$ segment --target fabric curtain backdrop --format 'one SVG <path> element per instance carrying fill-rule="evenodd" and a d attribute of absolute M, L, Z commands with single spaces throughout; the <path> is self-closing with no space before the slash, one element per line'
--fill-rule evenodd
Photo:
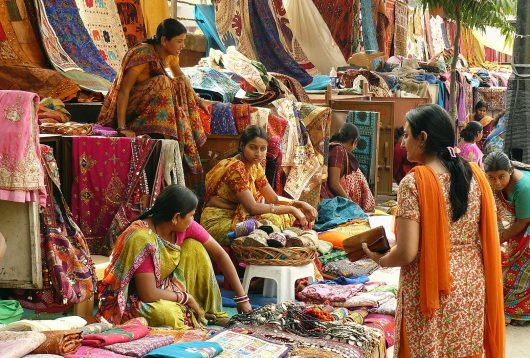
<path fill-rule="evenodd" d="M 120 20 L 128 47 L 130 48 L 146 39 L 146 33 L 142 9 L 140 4 L 140 0 L 115 0 L 116 5 Z"/>
<path fill-rule="evenodd" d="M 376 33 L 375 26 L 375 20 L 373 15 L 372 6 L 372 0 L 361 0 L 361 8 L 362 30 L 362 34 L 365 52 L 370 53 L 378 52 L 379 50 Z"/>
<path fill-rule="evenodd" d="M 61 1 L 49 0 L 42 0 L 42 4 L 47 15 L 49 23 L 54 30 L 62 47 L 74 62 L 85 71 L 89 73 L 98 75 L 110 81 L 112 81 L 116 74 L 112 67 L 106 62 L 91 38 L 80 16 L 75 0 L 65 0 Z"/>
<path fill-rule="evenodd" d="M 443 19 L 438 16 L 430 18 L 430 27 L 432 38 L 432 42 L 434 54 L 440 53 L 445 47 L 442 31 Z"/>
<path fill-rule="evenodd" d="M 38 38 L 31 23 L 23 1 L 4 1 L 0 3 L 0 63 L 12 65 L 31 64 L 39 66 L 45 66 L 46 61 L 42 52 Z"/>
<path fill-rule="evenodd" d="M 395 2 L 395 14 L 394 12 L 395 19 L 394 42 L 394 55 L 399 56 L 407 56 L 407 43 L 408 21 L 408 8 L 407 4 L 399 0 Z"/>
<path fill-rule="evenodd" d="M 332 67 L 346 66 L 347 64 L 343 54 L 333 38 L 333 37 L 325 22 L 312 1 L 298 0 L 286 0 L 284 4 L 287 15 L 290 20 L 291 28 L 294 36 L 298 41 L 310 61 L 316 66 L 320 73 L 329 74 Z"/>
<path fill-rule="evenodd" d="M 121 61 L 128 49 L 124 33 L 123 28 L 116 24 L 121 24 L 120 17 L 118 13 L 116 3 L 112 1 L 75 0 L 78 8 L 80 16 L 91 38 L 105 61 L 116 71 L 120 68 Z"/>
<path fill-rule="evenodd" d="M 226 52 L 226 48 L 219 36 L 216 25 L 215 20 L 215 9 L 213 5 L 203 5 L 199 4 L 195 6 L 194 13 L 197 24 L 206 37 L 207 42 L 206 55 L 209 55 L 210 48 L 214 48 Z"/>
<path fill-rule="evenodd" d="M 425 32 L 425 39 L 426 45 L 427 59 L 431 59 L 430 58 L 435 55 L 434 51 L 432 33 L 431 28 L 429 8 L 426 8 L 423 14 L 423 20 L 424 24 L 423 24 Z"/>
<path fill-rule="evenodd" d="M 303 70 L 285 49 L 280 41 L 278 30 L 275 24 L 274 16 L 271 7 L 273 5 L 270 0 L 251 0 L 249 3 L 249 14 L 253 37 L 252 37 L 257 54 L 261 63 L 265 66 L 268 71 L 281 73 L 292 77 L 296 79 L 303 85 L 311 84 L 312 78 L 304 69 Z"/>
<path fill-rule="evenodd" d="M 170 17 L 168 1 L 166 0 L 140 0 L 145 28 L 147 37 L 151 37 L 156 35 L 156 31 L 159 24 L 164 20 Z"/>
<path fill-rule="evenodd" d="M 329 28 L 334 39 L 346 59 L 350 57 L 352 53 L 353 27 L 353 10 L 354 0 L 337 0 L 333 1 L 325 0 L 313 0 L 314 5 L 315 5 Z"/>
<path fill-rule="evenodd" d="M 302 49 L 298 41 L 294 37 L 290 26 L 291 26 L 285 9 L 282 0 L 272 0 L 272 4 L 271 8 L 273 12 L 276 25 L 279 34 L 279 38 L 285 49 L 301 67 L 307 71 L 312 76 L 318 75 L 318 71 L 312 63 L 311 63 Z"/>
<path fill-rule="evenodd" d="M 386 53 L 389 33 L 388 35 L 389 23 L 389 19 L 387 15 L 386 6 L 384 0 L 372 0 L 372 9 L 373 17 L 375 24 L 376 34 L 378 45 L 379 50 Z"/>
<path fill-rule="evenodd" d="M 377 168 L 376 155 L 378 139 L 378 131 L 379 113 L 377 112 L 359 111 L 349 111 L 346 122 L 354 124 L 358 127 L 359 135 L 358 144 L 354 152 L 355 157 L 358 159 L 360 168 L 372 188 L 373 188 L 375 184 Z"/>
<path fill-rule="evenodd" d="M 394 49 L 393 44 L 394 40 L 395 20 L 395 0 L 386 0 L 386 12 L 388 20 L 387 35 L 387 39 L 385 47 L 385 54 L 387 58 L 393 55 L 393 51 Z"/>
<path fill-rule="evenodd" d="M 249 0 L 214 0 L 215 10 L 215 19 L 218 33 L 225 47 L 234 46 L 243 54 L 250 59 L 256 60 L 257 57 L 252 39 L 251 28 L 249 16 Z"/>

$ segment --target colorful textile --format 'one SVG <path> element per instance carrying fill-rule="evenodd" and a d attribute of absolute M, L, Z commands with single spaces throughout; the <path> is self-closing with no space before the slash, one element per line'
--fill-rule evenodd
<path fill-rule="evenodd" d="M 144 337 L 149 333 L 149 328 L 137 322 L 130 324 L 126 324 L 98 333 L 84 335 L 82 341 L 83 345 L 94 347 L 102 347 L 109 346 L 114 344 L 134 341 Z"/>
<path fill-rule="evenodd" d="M 231 46 L 235 46 L 240 53 L 250 59 L 257 59 L 254 46 L 252 39 L 249 11 L 249 0 L 214 0 L 215 9 L 215 18 L 218 34 L 227 49 Z"/>
<path fill-rule="evenodd" d="M 197 4 L 194 9 L 194 13 L 197 24 L 206 37 L 207 44 L 206 45 L 206 55 L 209 55 L 210 48 L 214 48 L 226 52 L 226 48 L 219 37 L 215 21 L 215 9 L 213 5 Z"/>
<path fill-rule="evenodd" d="M 4 326 L 0 327 L 0 331 L 17 331 L 25 332 L 29 331 L 38 332 L 50 331 L 67 330 L 76 330 L 86 325 L 87 321 L 82 318 L 77 316 L 66 316 L 68 317 L 63 317 L 53 320 L 30 320 L 26 319 L 14 322 Z"/>
<path fill-rule="evenodd" d="M 313 63 L 320 73 L 328 75 L 332 67 L 347 66 L 346 60 L 340 49 L 314 3 L 312 1 L 300 0 L 291 0 L 285 4 L 285 8 L 292 32 L 309 60 Z"/>
<path fill-rule="evenodd" d="M 387 347 L 390 347 L 394 345 L 395 324 L 395 320 L 393 316 L 387 315 L 375 314 L 371 313 L 366 317 L 364 321 L 367 326 L 379 329 L 384 332 L 386 341 L 387 343 Z"/>
<path fill-rule="evenodd" d="M 210 97 L 214 100 L 230 103 L 234 101 L 235 96 L 240 89 L 238 84 L 223 73 L 209 67 L 191 67 L 183 69 L 184 74 L 189 77 L 192 87 L 197 93 L 206 97 Z"/>
<path fill-rule="evenodd" d="M 363 289 L 363 284 L 339 285 L 315 284 L 307 287 L 301 292 L 301 296 L 304 301 L 307 300 L 309 301 L 323 303 L 327 301 L 332 302 L 345 302 L 350 298 L 354 296 Z"/>
<path fill-rule="evenodd" d="M 375 25 L 375 19 L 373 15 L 372 6 L 372 0 L 361 0 L 361 8 L 362 30 L 363 42 L 366 53 L 373 53 L 379 51 L 377 40 Z"/>
<path fill-rule="evenodd" d="M 58 355 L 63 356 L 67 354 L 74 353 L 81 345 L 81 331 L 77 330 L 63 330 L 59 331 L 47 331 L 42 333 L 46 336 L 46 341 L 39 346 L 30 353 L 34 354 L 54 354 Z"/>
<path fill-rule="evenodd" d="M 178 140 L 185 162 L 194 174 L 201 173 L 202 167 L 197 148 L 205 144 L 206 138 L 199 115 L 198 107 L 195 101 L 195 94 L 187 78 L 183 75 L 172 78 L 166 73 L 162 61 L 152 45 L 140 44 L 127 52 L 115 82 L 104 102 L 98 120 L 98 124 L 116 126 L 117 101 L 123 78 L 127 70 L 132 67 L 149 63 L 151 78 L 133 87 L 130 94 L 126 116 L 127 128 L 133 130 L 137 135 L 148 134 L 158 134 Z"/>
<path fill-rule="evenodd" d="M 368 212 L 373 212 L 375 208 L 375 199 L 370 189 L 367 181 L 364 175 L 360 169 L 357 169 L 356 171 L 342 178 L 341 184 L 351 200 L 359 205 L 363 211 Z"/>
<path fill-rule="evenodd" d="M 202 213 L 200 223 L 217 241 L 224 244 L 228 242 L 227 233 L 235 228 L 236 224 L 245 220 L 250 216 L 242 204 L 238 203 L 236 193 L 249 189 L 256 202 L 261 202 L 262 198 L 261 190 L 268 184 L 263 167 L 259 164 L 255 165 L 248 169 L 242 161 L 234 157 L 222 160 L 213 168 L 207 173 L 205 182 L 206 188 L 205 204 L 213 197 L 218 197 L 226 201 L 233 203 L 237 206 L 234 210 L 206 207 Z M 259 217 L 271 220 L 276 225 L 283 229 L 292 225 L 294 219 L 288 215 L 265 214 Z"/>
<path fill-rule="evenodd" d="M 407 44 L 408 22 L 408 5 L 400 0 L 395 1 L 395 12 L 394 17 L 395 21 L 394 40 L 394 55 L 407 57 Z"/>
<path fill-rule="evenodd" d="M 378 269 L 379 265 L 371 260 L 366 258 L 353 262 L 346 259 L 330 262 L 324 266 L 324 273 L 334 276 L 343 276 L 347 277 L 360 276 L 368 276 Z"/>
<path fill-rule="evenodd" d="M 354 152 L 355 157 L 358 159 L 360 168 L 371 187 L 375 186 L 377 168 L 376 157 L 377 148 L 376 147 L 376 143 L 378 143 L 378 132 L 379 112 L 353 111 L 349 111 L 347 117 L 346 121 L 356 125 L 359 131 L 359 136 L 357 146 Z"/>
<path fill-rule="evenodd" d="M 44 186 L 44 175 L 40 162 L 39 130 L 37 120 L 37 110 L 39 102 L 39 98 L 36 94 L 22 91 L 0 91 L 0 125 L 2 129 L 2 136 L 0 136 L 0 200 L 19 202 L 39 202 L 39 191 L 45 193 Z"/>
<path fill-rule="evenodd" d="M 482 152 L 478 147 L 476 143 L 472 143 L 464 142 L 457 147 L 461 150 L 460 151 L 459 156 L 468 161 L 477 163 L 482 170 L 483 168 L 483 156 L 484 156 Z"/>
<path fill-rule="evenodd" d="M 163 329 L 165 328 L 155 329 L 151 328 L 148 336 L 154 335 L 171 336 L 173 340 L 172 344 L 173 343 L 183 342 L 202 341 L 206 340 L 208 336 L 208 330 L 195 329 L 185 330 Z"/>
<path fill-rule="evenodd" d="M 528 308 L 530 300 L 530 280 L 528 280 L 528 262 L 530 262 L 530 251 L 529 247 L 530 239 L 530 226 L 527 226 L 521 233 L 509 239 L 506 250 L 502 255 L 504 287 L 505 316 L 507 320 L 515 320 L 530 321 L 530 309 Z M 502 192 L 495 192 L 496 201 L 498 213 L 499 227 L 504 228 L 510 227 L 514 223 L 515 219 L 525 219 L 530 217 L 530 207 L 528 199 L 530 191 L 530 172 L 523 171 L 523 177 L 516 183 L 509 196 L 505 198 Z"/>
<path fill-rule="evenodd" d="M 47 15 L 48 20 L 56 35 L 61 45 L 71 59 L 85 71 L 94 74 L 98 75 L 110 81 L 115 77 L 116 73 L 107 63 L 93 41 L 81 18 L 79 10 L 76 4 L 76 0 L 65 0 L 60 2 L 52 0 L 41 0 Z"/>
<path fill-rule="evenodd" d="M 46 341 L 46 337 L 43 333 L 37 332 L 20 332 L 7 331 L 3 332 L 0 332 L 0 349 L 3 358 L 20 358 L 31 352 L 40 345 Z"/>
<path fill-rule="evenodd" d="M 18 301 L 14 300 L 0 300 L 0 324 L 8 324 L 20 320 L 22 315 L 23 311 L 22 307 Z"/>
<path fill-rule="evenodd" d="M 330 301 L 330 305 L 338 307 L 356 308 L 365 307 L 369 308 L 372 307 L 378 307 L 382 305 L 391 300 L 395 300 L 394 294 L 390 292 L 362 292 L 358 294 L 348 298 L 347 300 L 342 302 Z"/>
<path fill-rule="evenodd" d="M 238 131 L 235 124 L 234 118 L 232 114 L 231 107 L 231 103 L 216 103 L 212 105 L 211 116 L 211 134 L 220 135 L 231 135 L 236 136 L 238 135 Z"/>
<path fill-rule="evenodd" d="M 125 199 L 125 193 L 127 185 L 132 152 L 131 138 L 74 137 L 72 141 L 72 172 L 75 179 L 72 184 L 71 203 L 74 220 L 78 223 L 88 242 L 92 252 L 100 252 L 99 246 L 102 242 L 119 207 Z M 102 177 L 100 173 L 106 174 Z"/>
<path fill-rule="evenodd" d="M 236 125 L 238 134 L 242 134 L 246 128 L 250 125 L 251 111 L 251 106 L 247 104 L 236 104 L 231 106 L 232 115 L 234 119 L 235 125 Z M 270 135 L 269 138 L 270 140 Z"/>
<path fill-rule="evenodd" d="M 288 17 L 284 6 L 282 0 L 273 0 L 271 8 L 274 13 L 274 18 L 276 26 L 278 30 L 279 38 L 284 48 L 291 56 L 306 72 L 312 76 L 318 75 L 318 71 L 315 67 L 309 60 L 303 51 L 299 43 L 293 35 Z"/>
<path fill-rule="evenodd" d="M 506 110 L 506 99 L 507 87 L 480 87 L 475 89 L 476 93 L 474 104 L 481 100 L 487 103 L 489 111 L 502 111 Z"/>
<path fill-rule="evenodd" d="M 150 335 L 130 342 L 118 343 L 112 344 L 105 347 L 105 349 L 121 354 L 128 356 L 136 357 L 140 358 L 155 349 L 169 345 L 174 343 L 174 338 L 170 336 L 158 335 Z"/>
<path fill-rule="evenodd" d="M 343 224 L 354 219 L 367 219 L 368 217 L 364 211 L 355 203 L 348 199 L 341 197 L 335 197 L 331 199 L 325 199 L 320 202 L 318 209 L 318 217 L 314 227 L 316 231 L 323 231 L 331 229 L 341 224 Z"/>
<path fill-rule="evenodd" d="M 145 27 L 147 37 L 151 37 L 156 35 L 156 31 L 159 24 L 164 20 L 170 17 L 169 8 L 168 2 L 164 0 L 140 0 L 140 4 L 142 9 L 143 20 Z"/>
<path fill-rule="evenodd" d="M 220 357 L 238 357 L 259 358 L 264 357 L 277 358 L 284 357 L 289 350 L 289 348 L 285 345 L 277 345 L 246 334 L 242 334 L 231 330 L 224 330 L 207 341 L 217 343 L 222 347 L 223 351 Z"/>
<path fill-rule="evenodd" d="M 103 281 L 99 284 L 98 289 L 100 299 L 99 314 L 109 321 L 118 324 L 134 317 L 145 317 L 151 327 L 169 326 L 175 329 L 184 329 L 203 326 L 200 321 L 188 307 L 171 301 L 160 300 L 150 303 L 143 303 L 130 286 L 137 268 L 146 257 L 151 257 L 155 267 L 155 278 L 157 287 L 161 289 L 187 291 L 195 298 L 200 306 L 208 313 L 221 317 L 225 315 L 222 311 L 220 291 L 214 276 L 210 260 L 202 244 L 195 240 L 185 240 L 181 247 L 169 243 L 151 231 L 146 223 L 142 221 L 135 221 L 119 236 L 114 247 L 111 264 L 107 267 Z"/>
<path fill-rule="evenodd" d="M 280 41 L 278 32 L 271 7 L 273 6 L 272 1 L 268 0 L 257 0 L 249 2 L 249 9 L 248 9 L 252 31 L 252 37 L 257 56 L 262 64 L 266 67 L 268 71 L 277 72 L 293 77 L 303 85 L 311 84 L 312 78 L 290 55 L 285 49 Z"/>
<path fill-rule="evenodd" d="M 146 358 L 211 358 L 220 354 L 223 350 L 221 346 L 217 343 L 211 342 L 187 342 L 183 343 L 179 343 L 159 348 L 151 352 L 144 356 Z"/>
<path fill-rule="evenodd" d="M 80 327 L 81 335 L 84 336 L 88 334 L 100 333 L 107 330 L 111 329 L 113 327 L 110 323 L 104 322 L 100 322 L 102 323 L 95 323 L 87 325 L 81 328 Z"/>
<path fill-rule="evenodd" d="M 474 178 L 470 183 L 468 211 L 457 222 L 445 223 L 448 243 L 445 247 L 438 247 L 439 252 L 438 265 L 426 265 L 437 257 L 433 247 L 443 241 L 442 232 L 437 233 L 433 226 L 426 230 L 425 222 L 436 220 L 448 220 L 452 214 L 442 207 L 437 217 L 432 210 L 449 203 L 450 176 L 446 174 L 436 174 L 425 167 L 419 170 L 432 172 L 432 177 L 424 178 L 422 183 L 418 183 L 417 167 L 402 180 L 398 194 L 398 211 L 397 216 L 420 222 L 422 227 L 421 254 L 410 264 L 401 268 L 401 274 L 396 315 L 396 351 L 409 349 L 411 356 L 427 350 L 438 356 L 449 350 L 460 356 L 480 355 L 485 349 L 487 357 L 501 355 L 504 348 L 504 330 L 499 248 L 495 226 L 494 207 L 491 190 L 484 175 L 476 165 L 472 163 Z M 439 202 L 427 194 L 439 192 Z M 425 277 L 425 271 L 432 268 L 430 279 Z M 446 289 L 447 294 L 439 295 L 438 289 Z M 436 233 L 439 239 L 432 242 L 432 233 Z M 425 261 L 426 252 L 432 257 Z M 429 189 L 427 179 L 434 186 Z M 423 312 L 432 317 L 427 320 Z M 442 323 L 451 321 L 450 327 Z M 462 335 L 463 330 L 469 334 Z M 443 259 L 444 254 L 448 262 Z"/>
<path fill-rule="evenodd" d="M 31 65 L 43 67 L 47 64 L 40 46 L 40 41 L 33 26 L 34 19 L 31 13 L 33 4 L 22 1 L 5 1 L 0 4 L 0 62 L 4 65 Z"/>
<path fill-rule="evenodd" d="M 81 346 L 75 353 L 66 355 L 65 358 L 126 358 L 129 357 L 109 351 L 105 349 L 97 348 L 95 347 Z"/>
<path fill-rule="evenodd" d="M 121 61 L 128 49 L 124 33 L 123 28 L 115 25 L 120 24 L 120 17 L 118 13 L 115 1 L 106 1 L 108 2 L 97 1 L 75 0 L 83 23 L 89 34 L 104 60 L 116 71 L 120 68 Z"/>
<path fill-rule="evenodd" d="M 143 12 L 141 7 L 140 0 L 115 0 L 116 5 L 122 27 L 128 47 L 131 48 L 143 41 L 146 37 L 146 32 L 144 23 Z"/>
<path fill-rule="evenodd" d="M 353 11 L 352 11 L 354 0 L 343 0 L 331 2 L 324 0 L 313 0 L 314 4 L 322 16 L 328 27 L 335 41 L 346 59 L 350 57 L 352 53 L 353 21 Z"/>

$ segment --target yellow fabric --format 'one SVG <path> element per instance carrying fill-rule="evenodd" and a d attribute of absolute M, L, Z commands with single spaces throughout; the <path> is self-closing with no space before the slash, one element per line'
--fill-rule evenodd
<path fill-rule="evenodd" d="M 486 27 L 486 31 L 484 32 L 480 30 L 473 30 L 473 34 L 482 45 L 511 56 L 513 51 L 513 39 L 506 39 L 501 33 L 499 29 L 491 27 Z"/>
<path fill-rule="evenodd" d="M 142 9 L 145 27 L 146 29 L 147 37 L 151 37 L 156 35 L 156 31 L 159 24 L 164 20 L 170 17 L 169 12 L 168 0 L 140 0 L 140 2 Z"/>
<path fill-rule="evenodd" d="M 234 210 L 222 209 L 221 208 L 207 207 L 202 211 L 200 222 L 203 227 L 209 232 L 212 237 L 222 245 L 230 245 L 230 242 L 227 236 L 228 232 L 234 230 L 236 222 L 234 222 Z M 270 214 L 266 214 L 260 215 L 259 219 L 269 220 L 272 224 L 277 226 L 282 230 L 293 225 L 295 218 L 288 214 L 280 215 L 268 213 Z M 250 218 L 250 216 L 243 218 L 243 220 Z"/>

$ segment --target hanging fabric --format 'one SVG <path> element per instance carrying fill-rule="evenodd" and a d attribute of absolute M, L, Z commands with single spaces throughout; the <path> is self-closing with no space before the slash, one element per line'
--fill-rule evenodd
<path fill-rule="evenodd" d="M 156 31 L 159 24 L 164 20 L 170 17 L 168 1 L 166 0 L 140 0 L 140 4 L 142 9 L 143 18 L 145 26 L 147 38 L 156 35 Z"/>
<path fill-rule="evenodd" d="M 146 33 L 142 9 L 140 4 L 140 0 L 115 0 L 122 27 L 128 47 L 131 48 L 143 41 L 146 37 Z"/>

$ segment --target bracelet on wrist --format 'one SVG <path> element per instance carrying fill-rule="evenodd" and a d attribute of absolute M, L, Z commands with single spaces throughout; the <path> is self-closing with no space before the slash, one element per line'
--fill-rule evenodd
<path fill-rule="evenodd" d="M 243 295 L 241 296 L 236 296 L 235 295 L 234 300 L 236 303 L 245 301 L 245 302 L 249 300 L 248 295 Z"/>

